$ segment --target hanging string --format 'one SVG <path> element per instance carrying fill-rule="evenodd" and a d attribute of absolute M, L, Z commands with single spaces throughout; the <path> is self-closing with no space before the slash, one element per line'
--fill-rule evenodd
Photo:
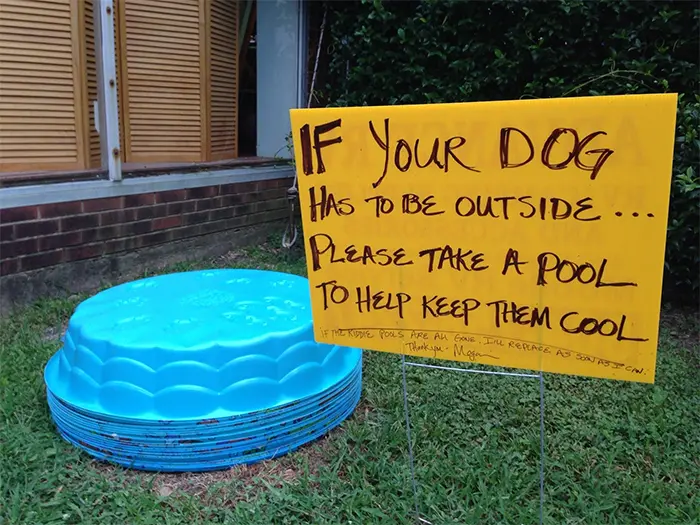
<path fill-rule="evenodd" d="M 298 178 L 296 168 L 293 164 L 294 172 L 294 177 L 292 185 L 287 191 L 289 214 L 288 222 L 282 237 L 282 247 L 289 250 L 296 242 L 298 238 L 298 228 L 296 222 L 296 207 L 298 200 L 298 186 L 297 188 Z M 320 58 L 320 53 L 322 46 L 327 17 L 328 7 L 327 3 L 325 3 L 319 38 L 316 53 L 306 108 L 310 108 L 312 102 Z"/>

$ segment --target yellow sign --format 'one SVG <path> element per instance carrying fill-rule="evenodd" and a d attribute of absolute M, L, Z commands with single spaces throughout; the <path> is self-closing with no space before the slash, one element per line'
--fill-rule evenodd
<path fill-rule="evenodd" d="M 316 339 L 322 342 L 431 358 L 641 382 L 654 382 L 677 98 L 676 94 L 664 94 L 408 106 L 335 108 L 291 110 L 291 115 Z"/>

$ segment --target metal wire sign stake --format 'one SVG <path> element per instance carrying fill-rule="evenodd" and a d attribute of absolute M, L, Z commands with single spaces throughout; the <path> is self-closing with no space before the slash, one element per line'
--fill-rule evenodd
<path fill-rule="evenodd" d="M 531 379 L 538 378 L 540 389 L 540 446 L 539 491 L 540 498 L 539 509 L 539 524 L 543 525 L 544 519 L 544 505 L 545 495 L 544 491 L 545 473 L 545 428 L 544 424 L 545 406 L 545 390 L 543 373 L 534 374 L 480 370 L 427 364 L 408 361 L 402 353 L 401 357 L 402 377 L 402 388 L 408 451 L 408 455 L 416 519 L 417 523 L 432 525 L 430 521 L 421 516 L 419 498 L 419 489 L 415 471 L 415 460 L 411 432 L 411 425 L 406 374 L 406 367 L 408 366 L 453 372 L 482 374 L 500 376 L 507 376 Z"/>

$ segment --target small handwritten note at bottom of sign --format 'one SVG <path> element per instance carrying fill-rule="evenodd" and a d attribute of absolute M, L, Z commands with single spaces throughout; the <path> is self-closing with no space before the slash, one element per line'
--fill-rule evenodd
<path fill-rule="evenodd" d="M 291 114 L 316 338 L 322 342 L 440 359 L 643 382 L 654 382 L 665 240 L 674 139 L 677 95 L 668 94 L 433 105 L 292 110 Z"/>

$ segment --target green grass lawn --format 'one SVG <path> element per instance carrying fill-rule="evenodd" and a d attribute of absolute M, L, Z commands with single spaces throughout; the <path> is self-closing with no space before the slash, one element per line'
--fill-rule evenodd
<path fill-rule="evenodd" d="M 0 321 L 0 524 L 178 524 L 218 523 L 274 525 L 281 524 L 415 524 L 404 420 L 400 356 L 366 351 L 363 399 L 354 415 L 329 436 L 281 459 L 218 473 L 174 475 L 137 473 L 100 463 L 62 441 L 55 432 L 47 408 L 42 373 L 46 361 L 60 346 L 58 338 L 73 309 L 84 296 L 61 300 L 46 300 Z M 546 375 L 546 482 L 545 523 L 554 525 L 651 524 L 700 525 L 700 380 L 697 317 L 664 314 L 656 385 Z M 539 508 L 539 380 L 446 372 L 409 368 L 407 374 L 420 509 L 424 518 L 433 524 L 537 524 Z M 305 274 L 300 252 L 284 253 L 270 245 L 239 251 L 217 260 L 165 269 L 171 271 L 208 267 L 258 267 Z"/>

